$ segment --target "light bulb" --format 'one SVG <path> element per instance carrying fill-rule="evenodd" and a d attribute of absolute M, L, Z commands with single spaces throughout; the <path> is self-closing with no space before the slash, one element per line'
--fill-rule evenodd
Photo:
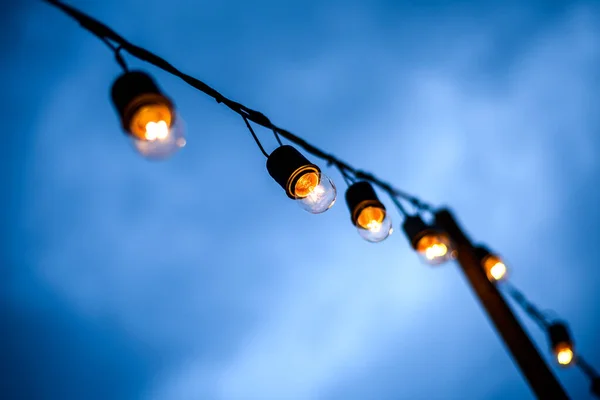
<path fill-rule="evenodd" d="M 574 357 L 573 351 L 571 347 L 568 343 L 559 343 L 555 349 L 556 359 L 557 357 L 557 362 L 561 365 L 565 366 L 569 365 L 572 361 Z"/>
<path fill-rule="evenodd" d="M 425 262 L 432 265 L 442 264 L 452 258 L 452 252 L 453 250 L 448 236 L 440 232 L 431 231 L 425 234 L 419 239 L 416 246 L 416 250 Z"/>
<path fill-rule="evenodd" d="M 491 254 L 484 258 L 483 267 L 490 281 L 500 281 L 506 278 L 507 270 L 506 266 L 498 256 Z"/>
<path fill-rule="evenodd" d="M 185 145 L 186 141 L 184 135 L 183 123 L 178 115 L 172 113 L 169 108 L 161 104 L 152 104 L 152 105 L 141 107 L 133 117 L 131 123 L 131 130 L 134 147 L 140 154 L 149 159 L 163 159 L 172 155 Z"/>
<path fill-rule="evenodd" d="M 506 265 L 499 255 L 490 251 L 486 246 L 482 245 L 475 246 L 475 254 L 479 261 L 482 268 L 486 274 L 489 281 L 493 283 L 506 279 L 508 270 Z"/>
<path fill-rule="evenodd" d="M 310 213 L 317 214 L 324 212 L 331 208 L 335 202 L 337 194 L 335 186 L 331 180 L 324 174 L 321 171 L 317 165 L 313 164 L 294 148 L 288 145 L 282 145 L 274 150 L 268 157 L 266 166 L 269 173 L 276 182 L 284 189 L 287 196 L 292 199 L 296 200 L 299 206 Z"/>
<path fill-rule="evenodd" d="M 379 201 L 376 193 L 372 185 L 367 181 L 358 181 L 351 184 L 348 188 L 345 195 L 347 205 L 350 212 L 352 222 L 357 228 L 359 235 L 364 239 L 370 242 L 380 242 L 387 238 L 392 232 L 392 222 L 383 203 Z"/>
<path fill-rule="evenodd" d="M 393 232 L 391 219 L 385 210 L 379 207 L 370 206 L 362 209 L 357 219 L 356 224 L 360 236 L 370 242 L 379 242 L 387 238 Z"/>
<path fill-rule="evenodd" d="M 566 324 L 559 322 L 555 322 L 548 326 L 548 333 L 551 345 L 552 352 L 553 352 L 559 365 L 565 367 L 571 365 L 574 359 L 574 345 Z"/>
<path fill-rule="evenodd" d="M 323 213 L 333 206 L 336 199 L 337 193 L 334 183 L 323 173 L 318 174 L 314 172 L 307 172 L 299 177 L 294 187 L 294 196 L 299 206 L 303 209 L 311 213 L 316 214 Z"/>
<path fill-rule="evenodd" d="M 163 159 L 173 154 L 186 143 L 184 136 L 183 123 L 175 111 L 173 103 L 162 93 L 152 78 L 146 73 L 139 71 L 132 71 L 122 74 L 114 83 L 112 89 L 112 96 L 113 102 L 121 119 L 122 126 L 132 139 L 135 149 L 143 156 L 150 159 Z"/>
<path fill-rule="evenodd" d="M 451 239 L 446 232 L 441 230 L 434 224 L 426 224 L 421 217 L 418 215 L 406 216 L 402 227 L 413 248 L 424 262 L 431 265 L 436 265 L 444 263 L 454 257 L 455 253 Z"/>

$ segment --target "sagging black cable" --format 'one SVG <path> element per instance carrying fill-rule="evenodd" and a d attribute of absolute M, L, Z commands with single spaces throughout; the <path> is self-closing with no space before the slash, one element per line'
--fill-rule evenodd
<path fill-rule="evenodd" d="M 340 166 L 343 170 L 351 172 L 358 179 L 364 179 L 377 186 L 391 195 L 395 202 L 400 198 L 404 199 L 420 210 L 432 210 L 433 208 L 419 199 L 395 188 L 370 173 L 362 171 L 353 167 L 334 156 L 323 151 L 288 131 L 275 125 L 262 113 L 247 107 L 226 97 L 205 83 L 180 71 L 164 59 L 147 50 L 129 42 L 113 30 L 101 22 L 58 0 L 44 0 L 79 22 L 81 26 L 105 42 L 109 40 L 118 44 L 118 50 L 126 51 L 131 55 L 179 78 L 196 89 L 213 98 L 218 102 L 223 104 L 233 111 L 242 116 L 248 125 L 250 121 L 272 130 L 280 143 L 280 136 L 299 146 L 309 153 L 330 163 Z M 399 209 L 405 211 L 401 204 Z M 267 153 L 262 148 L 263 154 Z"/>
<path fill-rule="evenodd" d="M 270 156 L 269 155 L 265 150 L 257 136 L 254 131 L 250 123 L 246 117 L 247 116 L 242 116 L 243 119 L 245 123 L 256 143 L 263 155 L 268 158 Z"/>

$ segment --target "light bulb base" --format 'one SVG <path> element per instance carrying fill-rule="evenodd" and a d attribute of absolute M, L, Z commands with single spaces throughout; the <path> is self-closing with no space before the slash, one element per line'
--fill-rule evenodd
<path fill-rule="evenodd" d="M 283 145 L 274 150 L 269 156 L 266 163 L 267 171 L 271 176 L 285 191 L 288 197 L 292 199 L 298 199 L 298 197 L 294 192 L 295 185 L 302 176 L 308 173 L 316 173 L 321 178 L 321 171 L 317 165 L 313 164 L 297 150 L 293 147 L 288 145 Z"/>
<path fill-rule="evenodd" d="M 564 323 L 560 322 L 555 322 L 548 327 L 548 334 L 551 346 L 554 350 L 560 343 L 569 343 L 572 347 L 573 343 L 571 336 L 567 327 Z"/>
<path fill-rule="evenodd" d="M 492 255 L 491 251 L 486 247 L 482 245 L 478 245 L 475 249 L 475 254 L 481 264 L 483 265 L 485 259 L 491 255 Z"/>

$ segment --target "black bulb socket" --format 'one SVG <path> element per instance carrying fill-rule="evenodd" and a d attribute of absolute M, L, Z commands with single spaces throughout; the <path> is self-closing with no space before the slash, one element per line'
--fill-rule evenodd
<path fill-rule="evenodd" d="M 573 347 L 573 342 L 571 336 L 567 327 L 564 323 L 560 322 L 555 322 L 548 327 L 548 335 L 552 350 L 555 351 L 558 345 L 566 343 L 571 347 Z"/>
<path fill-rule="evenodd" d="M 318 166 L 312 163 L 297 150 L 293 147 L 288 145 L 282 145 L 273 151 L 269 156 L 266 164 L 267 170 L 273 179 L 285 190 L 288 197 L 292 199 L 298 199 L 294 192 L 295 185 L 300 178 L 307 173 L 316 173 L 321 180 L 321 172 Z"/>
<path fill-rule="evenodd" d="M 368 207 L 374 207 L 379 208 L 386 212 L 385 206 L 379 200 L 375 191 L 370 183 L 366 181 L 361 181 L 352 184 L 347 190 L 345 196 L 347 204 L 351 214 L 352 223 L 356 226 L 358 218 L 363 210 Z"/>
<path fill-rule="evenodd" d="M 431 226 L 425 223 L 422 218 L 418 215 L 414 215 L 412 216 L 406 216 L 404 221 L 402 227 L 414 250 L 416 250 L 418 243 L 420 239 L 429 234 L 437 233 L 439 231 Z"/>

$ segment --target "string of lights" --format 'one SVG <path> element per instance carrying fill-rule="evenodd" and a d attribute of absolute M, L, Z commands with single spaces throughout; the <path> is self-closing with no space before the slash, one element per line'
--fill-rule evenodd
<path fill-rule="evenodd" d="M 502 286 L 511 297 L 534 322 L 548 335 L 551 349 L 559 365 L 566 367 L 572 365 L 578 366 L 591 381 L 591 391 L 596 397 L 600 398 L 600 376 L 593 366 L 587 362 L 581 354 L 575 352 L 574 343 L 566 323 L 556 318 L 552 318 L 548 315 L 556 312 L 542 311 L 530 301 L 526 297 L 522 292 L 509 282 L 503 282 Z"/>
<path fill-rule="evenodd" d="M 105 42 L 115 53 L 116 59 L 125 72 L 129 71 L 121 55 L 121 51 L 125 51 L 131 55 L 181 79 L 196 89 L 215 99 L 219 103 L 223 104 L 246 120 L 272 130 L 279 141 L 280 136 L 299 146 L 309 153 L 325 161 L 329 165 L 334 165 L 343 172 L 346 179 L 349 173 L 357 179 L 365 180 L 380 188 L 391 196 L 400 198 L 408 202 L 419 210 L 428 211 L 433 210 L 432 206 L 424 202 L 418 198 L 396 188 L 390 184 L 380 179 L 373 174 L 356 168 L 333 155 L 322 150 L 287 130 L 277 126 L 266 116 L 261 112 L 254 110 L 228 98 L 200 80 L 182 72 L 165 60 L 155 54 L 128 41 L 109 27 L 72 7 L 57 0 L 44 0 L 57 7 L 76 20 L 84 28 Z M 160 157 L 167 155 L 165 151 L 148 151 L 144 155 Z M 144 146 L 152 149 L 158 146 Z M 259 145 L 264 155 L 263 148 Z"/>
<path fill-rule="evenodd" d="M 290 199 L 294 200 L 305 210 L 315 215 L 324 212 L 334 205 L 337 194 L 333 181 L 294 147 L 282 143 L 281 136 L 338 170 L 348 187 L 344 196 L 353 222 L 362 238 L 370 242 L 379 242 L 386 239 L 392 232 L 392 222 L 384 204 L 379 200 L 374 186 L 387 193 L 403 218 L 402 228 L 414 250 L 427 264 L 437 265 L 456 258 L 484 306 L 536 394 L 543 397 L 552 392 L 553 398 L 567 398 L 562 388 L 551 373 L 510 311 L 496 287 L 496 283 L 506 280 L 507 268 L 500 256 L 480 244 L 472 244 L 460 228 L 448 210 L 435 210 L 432 206 L 378 178 L 373 174 L 354 167 L 273 123 L 264 114 L 226 97 L 202 81 L 182 72 L 161 57 L 128 41 L 103 23 L 57 0 L 45 0 L 74 19 L 84 28 L 96 36 L 110 48 L 123 72 L 113 83 L 111 97 L 124 131 L 132 140 L 136 149 L 142 156 L 152 159 L 166 158 L 185 145 L 186 141 L 173 101 L 164 95 L 154 80 L 146 72 L 130 71 L 123 57 L 123 52 L 173 75 L 227 107 L 241 117 L 261 152 L 266 158 L 266 170 L 282 188 Z M 514 287 L 506 285 L 510 295 L 540 327 L 548 331 L 552 348 L 560 365 L 569 365 L 574 357 L 572 341 L 565 324 L 551 322 Z M 279 145 L 271 154 L 266 152 L 251 124 L 264 127 L 272 131 Z M 425 223 L 421 213 L 433 214 L 433 223 Z M 407 202 L 417 211 L 413 214 L 409 213 L 402 201 Z M 590 365 L 582 361 L 589 374 L 597 375 Z"/>

